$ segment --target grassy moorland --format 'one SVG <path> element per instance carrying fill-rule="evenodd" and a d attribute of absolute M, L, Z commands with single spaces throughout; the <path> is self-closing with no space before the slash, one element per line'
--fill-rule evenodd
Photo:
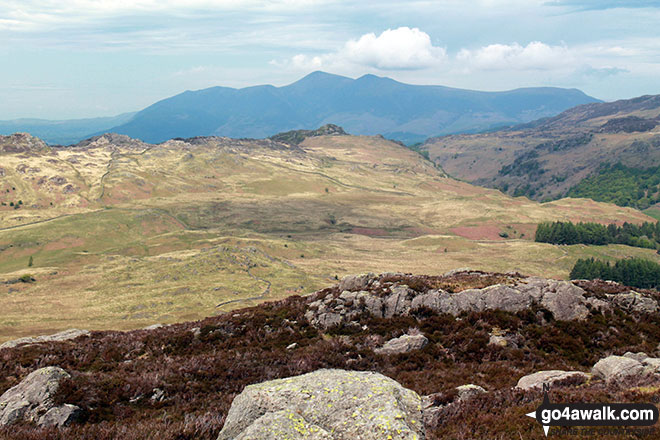
<path fill-rule="evenodd" d="M 559 246 L 533 242 L 536 225 L 543 221 L 643 222 L 653 220 L 639 211 L 581 199 L 568 199 L 542 204 L 450 179 L 418 154 L 379 137 L 327 136 L 308 138 L 296 147 L 266 140 L 233 140 L 221 138 L 174 140 L 155 146 L 117 136 L 105 136 L 73 147 L 53 148 L 25 138 L 5 139 L 0 144 L 0 294 L 4 310 L 0 319 L 0 340 L 76 327 L 94 329 L 132 329 L 151 324 L 197 319 L 269 299 L 312 292 L 347 274 L 369 271 L 439 274 L 458 267 L 470 266 L 500 272 L 513 270 L 550 277 L 567 277 L 577 258 L 595 257 L 610 260 L 634 255 L 660 261 L 654 251 L 623 246 Z M 35 282 L 17 281 L 25 274 L 33 275 Z"/>

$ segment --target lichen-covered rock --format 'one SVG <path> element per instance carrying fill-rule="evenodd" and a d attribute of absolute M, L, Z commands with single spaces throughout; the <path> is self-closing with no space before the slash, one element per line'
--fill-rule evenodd
<path fill-rule="evenodd" d="M 26 337 L 8 341 L 0 345 L 0 349 L 5 348 L 12 348 L 21 345 L 31 345 L 46 342 L 54 342 L 71 340 L 84 335 L 88 335 L 90 332 L 86 330 L 73 329 L 69 329 L 50 335 L 46 335 L 31 337 Z"/>
<path fill-rule="evenodd" d="M 633 291 L 611 295 L 607 295 L 608 299 L 615 305 L 621 309 L 631 312 L 642 313 L 656 313 L 660 308 L 656 300 L 640 293 Z"/>
<path fill-rule="evenodd" d="M 623 379 L 632 376 L 641 376 L 647 372 L 645 369 L 643 364 L 637 360 L 622 356 L 616 356 L 612 355 L 600 360 L 593 366 L 592 371 L 593 375 L 609 382 Z"/>
<path fill-rule="evenodd" d="M 422 419 L 421 397 L 414 392 L 403 387 L 395 381 L 378 373 L 337 370 L 320 370 L 304 375 L 250 385 L 234 399 L 218 440 L 258 439 L 263 440 L 289 438 L 353 440 L 400 439 L 423 439 L 425 435 Z"/>
<path fill-rule="evenodd" d="M 382 346 L 384 347 L 375 350 L 376 353 L 389 355 L 394 354 L 406 353 L 411 351 L 418 350 L 426 346 L 429 340 L 423 335 L 410 335 L 406 334 L 388 341 Z"/>
<path fill-rule="evenodd" d="M 283 439 L 290 440 L 334 440 L 334 437 L 324 429 L 316 425 L 310 424 L 301 416 L 293 410 L 281 410 L 283 411 L 270 412 L 265 414 L 257 419 L 234 439 L 235 440 Z"/>
<path fill-rule="evenodd" d="M 33 422 L 40 426 L 64 426 L 75 420 L 80 413 L 80 409 L 72 405 L 55 406 L 53 398 L 62 380 L 71 376 L 60 367 L 45 367 L 30 373 L 22 382 L 6 391 L 0 398 L 0 426 L 9 425 L 22 421 Z"/>
<path fill-rule="evenodd" d="M 547 370 L 527 375 L 520 378 L 515 388 L 526 390 L 531 389 L 542 388 L 544 384 L 552 385 L 553 384 L 569 380 L 579 383 L 585 382 L 589 379 L 590 375 L 579 371 Z"/>

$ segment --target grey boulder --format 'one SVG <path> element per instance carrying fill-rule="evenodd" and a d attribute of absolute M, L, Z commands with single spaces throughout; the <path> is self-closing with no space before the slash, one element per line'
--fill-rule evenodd
<path fill-rule="evenodd" d="M 428 339 L 423 335 L 410 335 L 406 334 L 388 341 L 380 348 L 373 350 L 378 354 L 384 354 L 388 355 L 405 353 L 421 349 L 428 344 Z"/>
<path fill-rule="evenodd" d="M 598 361 L 592 368 L 592 372 L 595 377 L 608 381 L 616 381 L 633 376 L 640 376 L 648 372 L 640 361 L 628 357 L 611 355 Z"/>
<path fill-rule="evenodd" d="M 526 390 L 543 388 L 543 384 L 551 385 L 568 380 L 575 381 L 582 383 L 586 381 L 590 378 L 589 374 L 578 371 L 546 370 L 524 376 L 520 378 L 515 388 Z"/>
<path fill-rule="evenodd" d="M 62 380 L 71 376 L 60 367 L 45 367 L 30 373 L 22 382 L 6 391 L 0 398 L 0 426 L 10 425 L 20 421 L 33 422 L 40 426 L 66 426 L 80 416 L 81 409 L 73 405 L 66 405 L 56 406 L 53 402 L 53 398 Z"/>
<path fill-rule="evenodd" d="M 218 440 L 276 439 L 349 440 L 357 439 L 366 440 L 386 439 L 399 440 L 425 439 L 420 396 L 379 373 L 325 369 L 294 377 L 269 381 L 248 386 L 233 401 Z"/>

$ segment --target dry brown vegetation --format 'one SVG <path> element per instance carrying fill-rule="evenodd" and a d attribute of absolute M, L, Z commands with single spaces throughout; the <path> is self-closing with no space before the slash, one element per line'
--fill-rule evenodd
<path fill-rule="evenodd" d="M 308 324 L 303 315 L 312 297 L 293 297 L 195 322 L 182 323 L 158 329 L 127 332 L 96 332 L 69 342 L 51 343 L 0 351 L 0 392 L 14 385 L 33 370 L 48 365 L 59 365 L 73 375 L 60 389 L 56 400 L 78 405 L 85 411 L 84 423 L 61 429 L 40 429 L 23 424 L 0 431 L 5 438 L 38 439 L 150 439 L 156 432 L 161 439 L 215 439 L 235 395 L 248 384 L 305 373 L 327 367 L 381 372 L 423 395 L 440 392 L 450 395 L 454 387 L 471 382 L 484 387 L 488 393 L 450 409 L 441 425 L 428 427 L 428 438 L 435 439 L 543 439 L 541 426 L 524 415 L 540 405 L 541 393 L 510 390 L 521 376 L 542 369 L 572 369 L 586 371 L 600 358 L 613 353 L 646 351 L 651 354 L 660 341 L 660 328 L 655 315 L 634 316 L 619 311 L 602 315 L 595 313 L 582 322 L 545 321 L 543 310 L 528 310 L 515 314 L 497 311 L 463 314 L 460 319 L 421 308 L 415 315 L 381 320 L 364 316 L 358 322 L 367 330 L 356 330 L 356 326 L 337 326 L 323 333 Z M 551 390 L 552 401 L 623 402 L 648 401 L 657 395 L 660 384 L 639 388 L 635 382 L 609 386 L 594 380 L 584 385 L 560 387 Z M 380 281 L 400 282 L 421 290 L 450 285 L 457 291 L 478 285 L 511 280 L 515 275 L 468 276 L 461 274 L 450 277 L 388 275 Z M 414 327 L 431 341 L 423 350 L 390 356 L 373 352 L 385 340 L 408 332 Z M 488 346 L 489 334 L 495 327 L 519 335 L 517 347 Z M 610 293 L 613 286 L 583 281 L 582 286 L 595 295 Z M 151 400 L 157 387 L 166 393 L 162 401 Z M 285 348 L 294 341 L 299 346 L 291 351 Z M 336 286 L 319 294 L 337 292 Z M 192 329 L 201 329 L 196 338 Z"/>

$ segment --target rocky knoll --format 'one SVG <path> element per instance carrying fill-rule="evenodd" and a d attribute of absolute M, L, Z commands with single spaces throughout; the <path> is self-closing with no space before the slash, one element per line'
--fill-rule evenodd
<path fill-rule="evenodd" d="M 407 440 L 419 440 L 424 438 L 425 432 L 422 420 L 422 401 L 418 394 L 403 387 L 397 382 L 378 373 L 323 369 L 310 373 L 285 379 L 280 379 L 247 386 L 243 392 L 234 399 L 218 440 L 277 439 L 308 439 L 312 440 L 351 439 L 373 440 L 378 439 Z"/>
<path fill-rule="evenodd" d="M 309 306 L 305 316 L 316 327 L 323 328 L 350 323 L 365 314 L 381 318 L 389 318 L 399 315 L 407 315 L 421 308 L 427 308 L 437 312 L 456 316 L 464 312 L 481 312 L 489 310 L 500 310 L 513 313 L 532 308 L 549 312 L 555 320 L 583 320 L 593 311 L 602 311 L 615 307 L 631 312 L 656 312 L 659 308 L 657 299 L 649 295 L 631 291 L 610 295 L 592 296 L 573 282 L 522 276 L 517 274 L 501 275 L 495 278 L 496 283 L 492 284 L 493 274 L 467 270 L 462 272 L 447 274 L 442 277 L 427 277 L 423 279 L 402 274 L 385 274 L 378 276 L 371 274 L 347 277 L 333 288 L 319 292 Z M 467 279 L 474 284 L 485 286 L 456 290 L 451 280 L 457 277 Z"/>
<path fill-rule="evenodd" d="M 22 382 L 6 391 L 0 398 L 0 425 L 10 425 L 21 421 L 32 422 L 40 426 L 65 426 L 78 418 L 81 409 L 74 405 L 65 404 L 57 406 L 53 401 L 53 397 L 57 391 L 62 380 L 71 376 L 60 367 L 45 367 L 30 373 Z"/>

